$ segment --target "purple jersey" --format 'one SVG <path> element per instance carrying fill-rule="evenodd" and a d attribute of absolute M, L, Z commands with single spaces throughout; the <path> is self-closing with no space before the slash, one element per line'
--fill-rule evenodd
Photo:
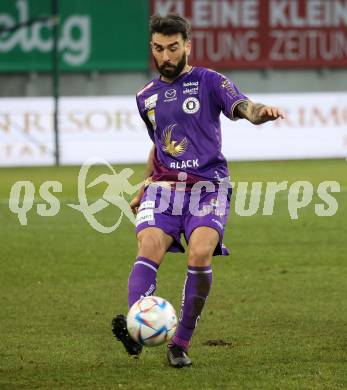
<path fill-rule="evenodd" d="M 220 113 L 223 112 L 229 119 L 234 119 L 234 109 L 239 102 L 247 100 L 247 97 L 240 93 L 234 84 L 224 76 L 212 70 L 200 67 L 193 67 L 190 71 L 179 76 L 171 83 L 156 79 L 147 84 L 137 95 L 137 103 L 139 112 L 147 127 L 149 135 L 156 146 L 154 165 L 153 180 L 170 180 L 177 181 L 177 174 L 182 171 L 188 174 L 188 182 L 194 182 L 200 180 L 208 180 L 214 182 L 229 176 L 226 159 L 221 152 L 221 136 Z"/>

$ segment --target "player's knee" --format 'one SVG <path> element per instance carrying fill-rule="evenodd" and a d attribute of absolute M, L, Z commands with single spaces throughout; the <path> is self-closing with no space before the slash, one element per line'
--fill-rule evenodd
<path fill-rule="evenodd" d="M 200 244 L 202 245 L 195 245 L 189 248 L 188 261 L 189 265 L 194 266 L 206 266 L 210 264 L 213 253 L 213 249 L 212 246 L 208 245 Z"/>
<path fill-rule="evenodd" d="M 138 235 L 138 248 L 139 256 L 143 256 L 155 261 L 160 262 L 165 253 L 166 248 L 165 247 L 165 243 L 159 235 L 154 234 L 146 232 L 140 232 Z"/>

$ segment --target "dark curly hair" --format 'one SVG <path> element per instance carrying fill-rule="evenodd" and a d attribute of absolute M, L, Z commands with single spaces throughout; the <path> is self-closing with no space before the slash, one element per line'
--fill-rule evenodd
<path fill-rule="evenodd" d="M 188 21 L 182 17 L 177 14 L 171 13 L 164 16 L 157 14 L 153 15 L 150 19 L 150 25 L 149 23 L 150 30 L 150 34 L 151 38 L 154 33 L 158 33 L 169 36 L 175 34 L 180 33 L 185 41 L 190 39 L 191 27 Z"/>

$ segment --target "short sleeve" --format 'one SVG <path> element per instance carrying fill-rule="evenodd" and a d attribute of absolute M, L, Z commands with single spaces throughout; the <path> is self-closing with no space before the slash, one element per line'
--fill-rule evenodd
<path fill-rule="evenodd" d="M 138 96 L 136 96 L 136 100 L 139 113 L 146 126 L 148 133 L 152 141 L 155 142 L 154 137 L 154 131 L 151 123 L 148 118 L 145 114 L 144 110 L 141 108 L 141 104 L 140 100 Z"/>
<path fill-rule="evenodd" d="M 215 100 L 215 102 L 218 106 L 225 116 L 233 120 L 236 120 L 240 118 L 234 116 L 234 110 L 237 105 L 238 104 L 243 101 L 247 101 L 248 99 L 245 95 L 241 93 L 233 82 L 221 74 L 214 72 L 211 78 Z"/>

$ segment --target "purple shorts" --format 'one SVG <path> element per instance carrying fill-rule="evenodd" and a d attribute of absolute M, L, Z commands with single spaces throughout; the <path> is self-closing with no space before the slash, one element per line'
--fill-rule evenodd
<path fill-rule="evenodd" d="M 221 255 L 225 256 L 229 254 L 228 250 L 222 242 L 225 228 L 230 209 L 231 188 L 215 191 L 211 187 L 208 192 L 203 186 L 201 191 L 176 191 L 171 188 L 161 186 L 153 183 L 145 189 L 136 219 L 136 234 L 149 227 L 156 227 L 161 229 L 167 234 L 171 236 L 174 240 L 172 244 L 168 249 L 169 252 L 184 252 L 184 248 L 181 243 L 181 234 L 183 233 L 187 244 L 194 229 L 198 227 L 210 227 L 216 230 L 219 234 L 219 242 L 214 252 L 213 256 Z"/>

